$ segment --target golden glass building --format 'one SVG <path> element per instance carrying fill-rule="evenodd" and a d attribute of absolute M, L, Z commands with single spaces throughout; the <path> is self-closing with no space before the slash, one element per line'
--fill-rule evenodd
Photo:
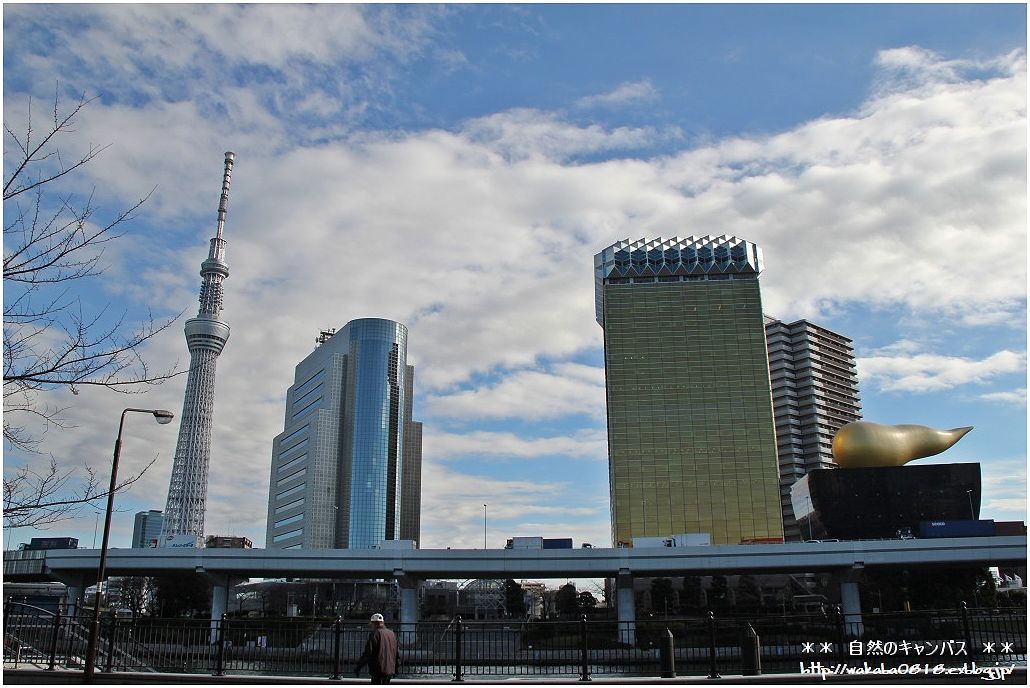
<path fill-rule="evenodd" d="M 761 268 L 761 251 L 755 244 L 730 236 L 618 242 L 595 255 L 595 294 L 597 319 L 604 329 L 611 511 L 613 544 L 631 543 L 633 538 L 709 533 L 713 544 L 735 544 L 748 539 L 783 538 L 776 443 L 765 332 L 758 278 Z"/>

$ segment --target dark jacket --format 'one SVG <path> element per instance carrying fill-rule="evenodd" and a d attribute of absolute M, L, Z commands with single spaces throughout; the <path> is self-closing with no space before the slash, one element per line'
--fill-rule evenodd
<path fill-rule="evenodd" d="M 369 635 L 363 652 L 358 661 L 358 668 L 367 664 L 371 675 L 377 675 L 392 676 L 396 674 L 400 662 L 397 638 L 393 631 L 386 628 L 376 628 Z"/>

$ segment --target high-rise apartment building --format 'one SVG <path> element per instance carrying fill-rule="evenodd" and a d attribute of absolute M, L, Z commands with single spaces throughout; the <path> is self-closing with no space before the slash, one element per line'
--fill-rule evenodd
<path fill-rule="evenodd" d="M 284 429 L 273 441 L 266 546 L 270 548 L 339 548 L 362 549 L 374 547 L 384 540 L 403 539 L 419 540 L 421 445 L 421 424 L 410 421 L 414 368 L 406 364 L 407 327 L 389 320 L 368 318 L 351 321 L 338 332 L 325 332 L 317 339 L 318 347 L 296 367 L 295 383 L 288 389 Z"/>
<path fill-rule="evenodd" d="M 791 503 L 791 486 L 807 473 L 820 468 L 836 468 L 832 455 L 832 440 L 837 431 L 844 425 L 862 418 L 853 345 L 850 339 L 804 320 L 788 323 L 766 317 L 766 328 L 778 451 L 781 504 L 786 540 L 802 539 Z"/>
<path fill-rule="evenodd" d="M 156 547 L 160 540 L 163 521 L 163 512 L 158 510 L 140 511 L 135 514 L 131 548 L 140 548 Z"/>
<path fill-rule="evenodd" d="M 767 349 L 758 278 L 762 265 L 761 251 L 755 244 L 730 236 L 621 241 L 595 255 L 595 298 L 597 319 L 604 331 L 609 457 L 613 544 L 630 542 L 636 537 L 708 532 L 713 544 L 735 544 L 747 539 L 783 537 Z"/>
<path fill-rule="evenodd" d="M 403 470 L 401 490 L 400 539 L 418 542 L 420 538 L 421 480 L 422 446 L 422 423 L 410 420 L 413 416 L 412 406 L 413 398 L 414 367 L 409 365 L 406 369 L 405 405 L 405 418 L 409 420 L 404 425 L 403 452 Z"/>

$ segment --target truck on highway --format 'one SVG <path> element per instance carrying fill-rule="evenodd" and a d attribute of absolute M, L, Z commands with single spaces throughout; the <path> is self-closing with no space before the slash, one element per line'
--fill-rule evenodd
<path fill-rule="evenodd" d="M 918 537 L 923 538 L 968 537 L 989 537 L 995 534 L 994 520 L 933 520 L 931 521 L 920 521 L 918 529 Z"/>
<path fill-rule="evenodd" d="M 709 533 L 687 533 L 678 535 L 655 537 L 643 537 L 633 538 L 633 548 L 650 547 L 680 547 L 705 546 L 711 544 L 711 537 Z"/>
<path fill-rule="evenodd" d="M 408 539 L 396 539 L 392 540 L 383 540 L 374 548 L 381 550 L 412 550 L 416 549 L 415 541 Z"/>
<path fill-rule="evenodd" d="M 552 549 L 573 549 L 573 542 L 572 538 L 545 538 L 537 536 L 517 536 L 508 539 L 504 549 L 525 550 Z"/>

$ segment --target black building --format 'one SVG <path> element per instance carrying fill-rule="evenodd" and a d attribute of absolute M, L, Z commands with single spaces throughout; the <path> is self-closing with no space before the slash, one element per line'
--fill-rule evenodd
<path fill-rule="evenodd" d="M 78 545 L 78 539 L 70 537 L 34 537 L 22 549 L 30 551 L 58 549 L 77 549 Z"/>
<path fill-rule="evenodd" d="M 916 533 L 920 522 L 939 520 L 975 520 L 979 518 L 981 491 L 981 468 L 979 463 L 957 463 L 951 464 L 841 469 L 823 469 L 810 472 L 793 485 L 791 497 L 803 539 L 838 539 L 843 540 L 893 538 L 901 528 L 910 528 Z"/>

